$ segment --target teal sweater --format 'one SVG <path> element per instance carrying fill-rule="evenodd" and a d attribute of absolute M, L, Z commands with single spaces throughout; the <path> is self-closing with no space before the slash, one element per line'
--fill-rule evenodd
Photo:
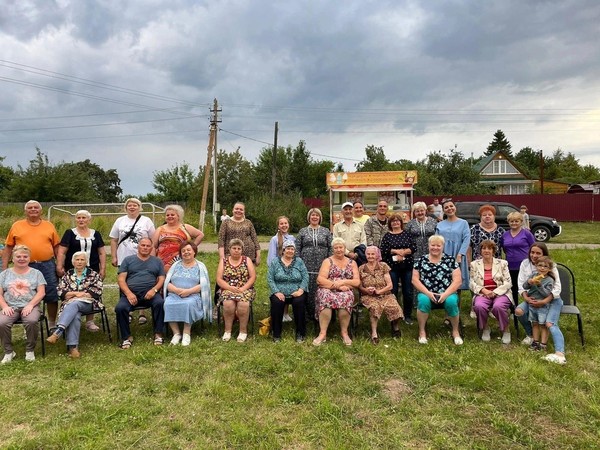
<path fill-rule="evenodd" d="M 281 262 L 281 258 L 274 259 L 269 266 L 267 278 L 271 295 L 280 292 L 288 296 L 300 288 L 307 292 L 308 288 L 309 277 L 308 272 L 304 263 L 299 257 L 294 257 L 291 264 L 287 267 Z"/>

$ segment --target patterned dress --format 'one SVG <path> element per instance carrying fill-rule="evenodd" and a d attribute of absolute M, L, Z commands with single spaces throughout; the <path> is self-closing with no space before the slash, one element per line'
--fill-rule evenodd
<path fill-rule="evenodd" d="M 174 263 L 180 259 L 179 252 L 180 245 L 184 242 L 188 241 L 191 237 L 181 228 L 179 228 L 175 231 L 169 231 L 163 225 L 156 230 L 158 234 L 158 246 L 156 255 L 161 259 L 165 267 L 166 273 Z"/>
<path fill-rule="evenodd" d="M 368 309 L 371 316 L 378 319 L 385 313 L 389 321 L 396 320 L 403 317 L 402 311 L 394 295 L 391 292 L 383 295 L 375 295 L 361 294 L 361 303 Z M 380 289 L 386 286 L 385 275 L 391 271 L 389 267 L 386 263 L 382 262 L 377 264 L 372 270 L 368 263 L 363 265 L 359 269 L 359 273 L 361 281 L 361 286 L 365 288 L 372 287 Z"/>
<path fill-rule="evenodd" d="M 315 317 L 315 299 L 317 288 L 317 275 L 324 260 L 331 255 L 332 251 L 331 245 L 332 237 L 330 231 L 326 228 L 321 226 L 314 228 L 307 226 L 299 231 L 296 239 L 297 253 L 299 257 L 303 260 L 309 273 L 309 284 L 307 296 L 307 317 L 311 318 Z"/>
<path fill-rule="evenodd" d="M 241 262 L 236 266 L 231 264 L 228 257 L 223 258 L 223 279 L 229 286 L 241 287 L 245 285 L 250 278 L 250 274 L 246 256 L 242 256 Z M 246 302 L 252 302 L 255 297 L 255 290 L 253 285 L 251 288 L 240 294 L 229 291 L 225 291 L 221 290 L 221 300 L 224 301 L 228 300 Z"/>
<path fill-rule="evenodd" d="M 348 291 L 340 291 L 319 287 L 316 294 L 316 315 L 320 314 L 321 311 L 326 308 L 335 309 L 346 309 L 350 314 L 354 303 L 354 293 L 352 289 Z M 353 279 L 353 274 L 352 265 L 353 261 L 348 258 L 346 266 L 342 269 L 335 265 L 332 259 L 328 257 L 330 265 L 328 275 L 328 279 L 332 281 L 345 280 L 349 280 Z"/>
<path fill-rule="evenodd" d="M 471 238 L 472 260 L 476 260 L 481 258 L 480 247 L 481 242 L 488 240 L 492 241 L 497 245 L 497 249 L 494 255 L 494 258 L 500 259 L 503 246 L 503 235 L 505 231 L 502 227 L 496 226 L 495 230 L 489 232 L 482 228 L 480 224 L 475 224 L 470 228 Z"/>
<path fill-rule="evenodd" d="M 438 221 L 430 217 L 427 217 L 425 222 L 421 222 L 415 219 L 410 220 L 409 222 L 405 227 L 404 231 L 410 234 L 415 240 L 417 249 L 413 256 L 415 261 L 425 254 L 428 254 L 428 241 L 429 237 L 435 234 Z"/>
<path fill-rule="evenodd" d="M 231 219 L 222 223 L 219 231 L 218 248 L 224 247 L 225 255 L 228 255 L 229 242 L 235 238 L 241 239 L 244 245 L 243 254 L 255 262 L 256 256 L 256 252 L 260 250 L 260 246 L 255 229 L 251 221 L 247 219 L 239 222 Z"/>

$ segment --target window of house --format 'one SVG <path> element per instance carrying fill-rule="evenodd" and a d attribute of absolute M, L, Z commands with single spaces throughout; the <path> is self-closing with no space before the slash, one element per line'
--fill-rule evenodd
<path fill-rule="evenodd" d="M 484 169 L 481 173 L 488 175 L 511 174 L 519 174 L 516 168 L 506 160 L 502 159 L 503 160 L 494 160 L 489 163 Z"/>

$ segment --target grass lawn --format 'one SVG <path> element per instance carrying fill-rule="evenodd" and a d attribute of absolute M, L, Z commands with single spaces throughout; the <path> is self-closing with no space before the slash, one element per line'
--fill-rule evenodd
<path fill-rule="evenodd" d="M 477 338 L 474 321 L 468 317 L 468 303 L 463 301 L 466 340 L 462 347 L 453 346 L 439 310 L 430 318 L 430 345 L 417 344 L 417 326 L 402 326 L 402 339 L 391 340 L 388 323 L 381 321 L 382 342 L 376 347 L 368 342 L 368 315 L 363 313 L 358 335 L 352 348 L 343 346 L 336 326 L 331 330 L 328 342 L 320 347 L 295 343 L 291 326 L 286 323 L 283 342 L 276 344 L 257 334 L 245 344 L 220 341 L 214 324 L 194 332 L 191 347 L 152 346 L 150 325 L 133 325 L 134 345 L 128 352 L 109 344 L 105 335 L 82 332 L 82 359 L 71 362 L 62 343 L 49 348 L 45 359 L 39 353 L 35 363 L 24 362 L 23 328 L 15 327 L 13 333 L 18 359 L 0 368 L 0 406 L 3 428 L 1 448 L 48 449 L 182 448 L 195 449 L 248 448 L 274 449 L 471 448 L 598 448 L 600 440 L 600 375 L 598 341 L 599 313 L 591 307 L 600 291 L 598 250 L 553 250 L 553 258 L 570 266 L 576 273 L 579 303 L 584 315 L 585 349 L 580 346 L 575 317 L 564 317 L 560 324 L 566 338 L 568 364 L 562 367 L 542 361 L 539 355 L 520 345 L 513 332 L 513 344 L 503 347 L 493 329 L 492 342 L 482 343 Z M 264 264 L 259 271 L 255 319 L 269 315 Z M 116 289 L 108 289 L 105 297 L 115 337 L 114 309 Z M 209 273 L 215 274 L 216 254 L 198 256 L 209 265 Z M 108 281 L 116 279 L 112 271 Z"/>

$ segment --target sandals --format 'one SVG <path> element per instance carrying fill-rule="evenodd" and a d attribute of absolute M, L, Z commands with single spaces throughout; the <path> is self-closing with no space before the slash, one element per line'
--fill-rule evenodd
<path fill-rule="evenodd" d="M 156 336 L 153 342 L 155 346 L 159 346 L 163 345 L 164 341 L 164 338 L 162 337 Z"/>
<path fill-rule="evenodd" d="M 370 338 L 372 344 L 375 345 L 379 344 L 380 340 L 378 336 L 372 336 L 371 339 Z"/>
<path fill-rule="evenodd" d="M 315 346 L 319 346 L 324 343 L 326 342 L 326 337 L 325 337 L 321 339 L 318 337 L 312 341 L 312 345 Z"/>
<path fill-rule="evenodd" d="M 121 349 L 126 350 L 130 349 L 132 345 L 132 341 L 131 341 L 127 339 L 123 341 L 119 346 Z"/>
<path fill-rule="evenodd" d="M 346 337 L 342 337 L 342 342 L 343 340 L 344 345 L 349 346 L 353 345 L 352 344 L 352 339 L 348 336 L 344 336 Z M 377 339 L 378 341 L 378 338 Z"/>
<path fill-rule="evenodd" d="M 246 341 L 247 339 L 247 333 L 239 333 L 238 337 L 237 338 L 237 342 L 242 343 Z"/>

